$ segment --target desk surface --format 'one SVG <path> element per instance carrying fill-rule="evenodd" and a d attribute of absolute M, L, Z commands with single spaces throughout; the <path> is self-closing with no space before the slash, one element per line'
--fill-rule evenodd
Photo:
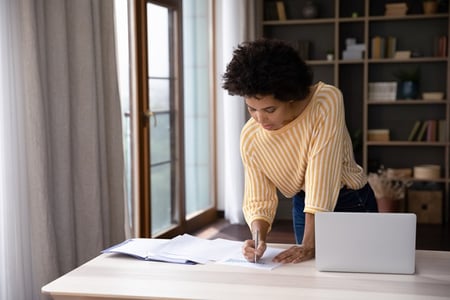
<path fill-rule="evenodd" d="M 145 261 L 114 254 L 103 254 L 41 288 L 42 292 L 50 295 L 55 299 L 197 299 L 301 299 L 409 299 L 450 299 L 450 252 L 420 251 L 416 251 L 416 275 L 320 272 L 315 269 L 314 260 L 298 264 L 287 264 L 270 271 L 211 263 L 204 265 L 185 265 Z M 289 245 L 279 245 L 274 244 L 270 246 L 285 248 Z"/>

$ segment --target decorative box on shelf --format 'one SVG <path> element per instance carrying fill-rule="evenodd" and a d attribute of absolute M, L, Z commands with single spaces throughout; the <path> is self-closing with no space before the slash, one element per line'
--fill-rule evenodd
<path fill-rule="evenodd" d="M 402 50 L 404 51 L 396 51 L 393 58 L 396 59 L 407 59 L 411 58 L 411 51 L 407 50 Z"/>
<path fill-rule="evenodd" d="M 416 214 L 418 223 L 429 224 L 442 224 L 442 202 L 443 194 L 441 190 L 408 190 L 407 196 L 408 198 L 408 211 Z"/>
<path fill-rule="evenodd" d="M 389 3 L 385 4 L 385 15 L 388 16 L 403 16 L 407 14 L 408 10 L 408 6 L 406 2 L 403 2 L 399 3 Z"/>
<path fill-rule="evenodd" d="M 356 39 L 352 38 L 348 38 L 347 40 L 346 38 L 346 48 L 342 53 L 342 59 L 345 60 L 359 59 L 363 59 L 364 55 L 365 50 L 366 52 L 366 47 L 364 43 L 356 43 Z"/>
<path fill-rule="evenodd" d="M 426 92 L 422 93 L 422 98 L 425 100 L 442 100 L 444 95 L 444 93 L 442 92 Z"/>
<path fill-rule="evenodd" d="M 369 82 L 368 87 L 368 95 L 369 101 L 394 101 L 396 100 L 397 90 L 397 82 L 393 81 L 394 82 Z"/>
<path fill-rule="evenodd" d="M 388 129 L 369 129 L 368 132 L 368 140 L 371 141 L 389 141 L 390 139 L 390 130 Z"/>
<path fill-rule="evenodd" d="M 438 165 L 426 164 L 422 165 L 418 165 L 414 166 L 414 177 L 415 179 L 428 180 L 435 180 L 440 179 L 441 169 L 442 168 Z"/>
<path fill-rule="evenodd" d="M 397 168 L 399 169 L 393 168 L 387 168 L 386 171 L 386 175 L 388 179 L 396 180 L 403 179 L 408 179 L 412 177 L 413 171 L 411 168 Z"/>

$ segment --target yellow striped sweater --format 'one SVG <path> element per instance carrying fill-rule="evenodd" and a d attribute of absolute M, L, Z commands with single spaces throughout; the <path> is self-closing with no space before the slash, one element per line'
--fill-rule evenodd
<path fill-rule="evenodd" d="M 312 213 L 319 211 L 332 211 L 336 204 L 339 191 L 341 187 L 345 186 L 352 189 L 362 188 L 367 181 L 364 171 L 354 160 L 351 138 L 345 124 L 345 116 L 343 98 L 340 90 L 333 86 L 319 82 L 316 86 L 312 99 L 301 114 L 294 120 L 278 130 L 270 131 L 264 129 L 253 119 L 249 120 L 242 129 L 240 150 L 245 171 L 245 188 L 243 206 L 244 216 L 248 224 L 257 219 L 265 220 L 271 225 L 275 216 L 278 203 L 276 188 L 288 198 L 292 197 L 301 190 L 305 190 L 305 212 Z"/>

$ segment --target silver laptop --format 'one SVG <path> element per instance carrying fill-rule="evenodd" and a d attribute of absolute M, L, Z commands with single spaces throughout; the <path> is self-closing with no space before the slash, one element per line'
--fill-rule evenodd
<path fill-rule="evenodd" d="M 320 271 L 383 273 L 414 274 L 415 270 L 416 217 L 414 213 L 354 213 L 332 212 L 315 213 L 316 268 Z"/>

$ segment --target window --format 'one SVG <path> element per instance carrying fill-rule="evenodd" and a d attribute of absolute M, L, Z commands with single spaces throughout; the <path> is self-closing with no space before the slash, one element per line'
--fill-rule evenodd
<path fill-rule="evenodd" d="M 185 140 L 188 141 L 185 146 L 186 198 L 186 215 L 188 219 L 199 212 L 214 206 L 214 187 L 213 161 L 214 146 L 213 139 L 213 115 L 213 71 L 211 67 L 212 63 L 210 52 L 212 51 L 211 36 L 212 21 L 211 14 L 212 9 L 210 0 L 183 0 L 183 43 L 184 75 L 184 108 Z"/>
<path fill-rule="evenodd" d="M 211 0 L 191 0 L 185 1 L 175 0 L 159 1 L 139 0 L 136 5 L 137 39 L 136 47 L 137 69 L 137 110 L 139 114 L 135 120 L 139 128 L 135 143 L 139 149 L 135 164 L 138 171 L 139 223 L 141 237 L 170 237 L 196 228 L 211 221 L 216 217 L 213 160 L 213 117 L 211 54 L 210 36 L 211 12 Z"/>

